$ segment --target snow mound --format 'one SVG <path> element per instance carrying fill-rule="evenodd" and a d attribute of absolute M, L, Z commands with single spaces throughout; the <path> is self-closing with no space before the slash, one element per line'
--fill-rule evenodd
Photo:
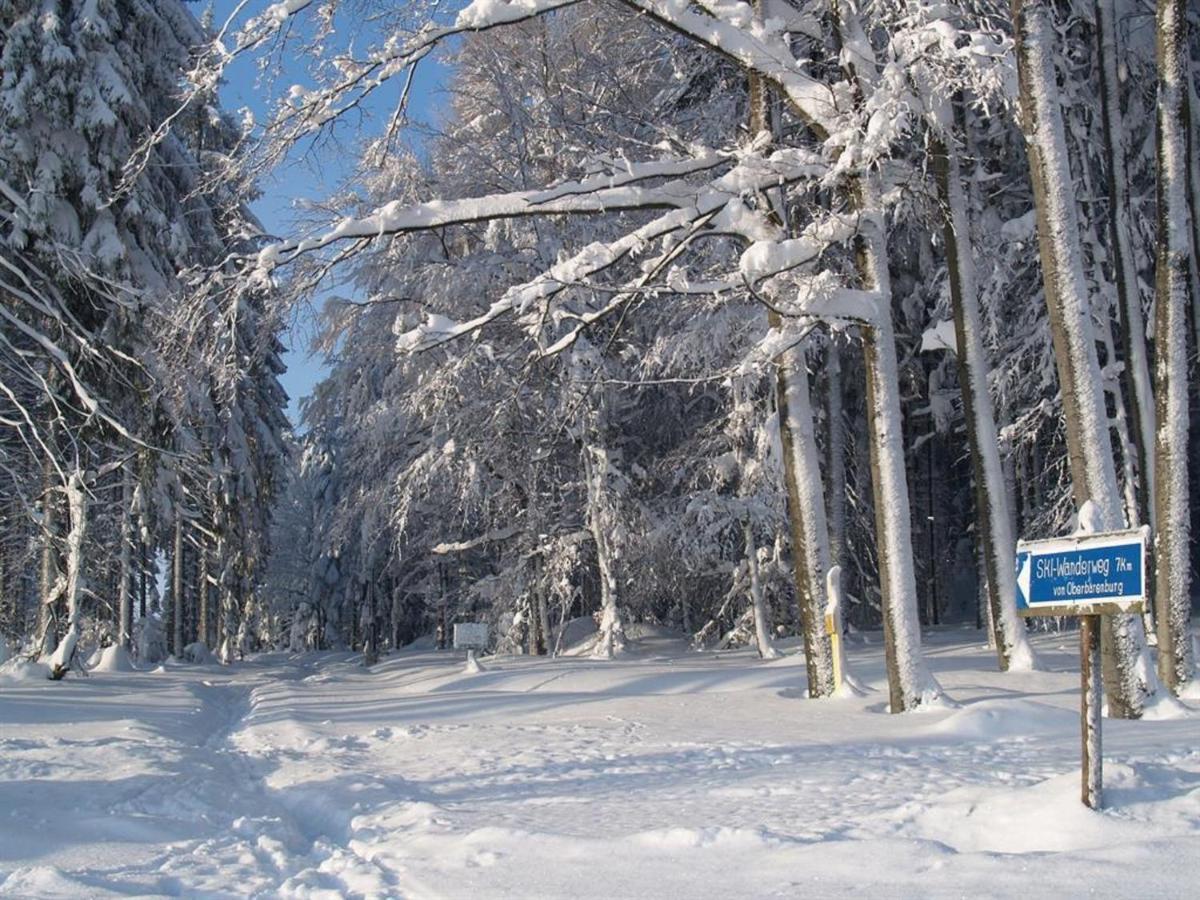
<path fill-rule="evenodd" d="M 119 645 L 111 645 L 96 654 L 98 658 L 91 666 L 92 671 L 104 673 L 131 672 L 136 671 L 127 651 Z"/>
<path fill-rule="evenodd" d="M 952 790 L 932 804 L 908 803 L 901 807 L 901 816 L 909 819 L 900 832 L 910 837 L 939 842 L 959 852 L 1008 853 L 1015 854 L 1081 851 L 1120 846 L 1153 838 L 1155 831 L 1148 823 L 1101 811 L 1090 810 L 1080 802 L 1080 775 L 1076 770 L 1022 788 L 1008 789 L 969 787 Z M 1118 783 L 1137 779 L 1131 767 L 1112 764 L 1106 766 L 1108 781 Z"/>
<path fill-rule="evenodd" d="M 1078 730 L 1078 716 L 1076 712 L 1029 700 L 983 700 L 960 709 L 932 727 L 939 734 L 965 739 L 985 741 L 1008 739 L 1020 740 L 1048 732 L 1058 732 Z"/>
<path fill-rule="evenodd" d="M 49 679 L 49 667 L 43 662 L 30 661 L 19 657 L 14 657 L 0 665 L 0 681 L 17 682 L 43 681 Z"/>
<path fill-rule="evenodd" d="M 215 665 L 219 662 L 204 642 L 197 641 L 185 646 L 183 650 L 183 660 L 192 664 L 205 665 Z"/>
<path fill-rule="evenodd" d="M 560 635 L 559 644 L 565 655 L 574 655 L 574 651 L 582 644 L 598 632 L 597 624 L 591 616 L 582 616 L 570 620 L 563 625 Z"/>

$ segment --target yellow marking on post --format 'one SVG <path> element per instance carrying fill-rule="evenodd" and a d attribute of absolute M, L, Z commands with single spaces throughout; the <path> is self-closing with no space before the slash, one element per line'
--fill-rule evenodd
<path fill-rule="evenodd" d="M 827 612 L 825 616 L 825 627 L 830 639 L 835 689 L 835 693 L 842 685 L 841 656 L 840 639 L 841 641 L 840 631 L 837 627 L 834 615 Z"/>

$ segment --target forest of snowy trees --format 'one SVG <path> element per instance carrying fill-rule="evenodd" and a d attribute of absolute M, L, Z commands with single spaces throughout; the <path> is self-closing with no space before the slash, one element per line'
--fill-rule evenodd
<path fill-rule="evenodd" d="M 801 637 L 811 697 L 837 691 L 826 612 L 847 628 L 883 630 L 891 711 L 909 710 L 940 696 L 920 650 L 922 627 L 971 621 L 987 632 L 1001 670 L 1037 667 L 1015 604 L 1015 540 L 1146 526 L 1153 560 L 1152 611 L 1104 618 L 1104 670 L 1110 715 L 1136 719 L 1155 691 L 1182 691 L 1194 673 L 1190 629 L 1200 468 L 1200 275 L 1200 10 L 1185 0 L 691 0 L 478 0 L 468 3 L 308 0 L 241 4 L 229 22 L 176 0 L 0 0 L 0 481 L 0 652 L 43 658 L 60 678 L 91 649 L 118 644 L 142 660 L 235 658 L 257 649 L 360 649 L 369 666 L 385 651 L 468 620 L 489 623 L 498 653 L 557 653 L 569 622 L 592 617 L 594 656 L 619 655 L 635 622 L 678 628 L 698 647 L 750 644 L 771 658 L 779 635 Z M 278 167 L 312 164 L 326 154 L 340 159 L 342 185 L 296 218 L 293 238 L 267 235 L 250 208 Z M 286 422 L 279 337 L 296 310 L 317 310 L 317 349 L 329 366 L 293 427 Z M 233 116 L 218 103 L 223 77 L 246 57 L 255 61 L 269 114 Z M 432 130 L 408 121 L 413 70 L 436 57 L 446 65 L 442 113 Z"/>

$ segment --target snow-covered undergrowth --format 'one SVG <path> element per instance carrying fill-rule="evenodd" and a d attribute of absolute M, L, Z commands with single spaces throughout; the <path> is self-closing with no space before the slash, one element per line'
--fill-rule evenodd
<path fill-rule="evenodd" d="M 1077 676 L 1073 636 L 1042 637 L 1035 643 L 1048 671 L 999 675 L 973 630 L 933 634 L 929 654 L 934 674 L 960 705 L 919 715 L 887 716 L 879 642 L 851 645 L 851 663 L 873 693 L 822 702 L 802 698 L 803 660 L 760 661 L 745 652 L 697 655 L 662 633 L 633 642 L 619 660 L 492 658 L 478 674 L 466 674 L 461 656 L 424 650 L 396 654 L 368 673 L 349 655 L 265 655 L 230 669 L 169 664 L 154 672 L 106 672 L 58 683 L 11 676 L 0 682 L 0 895 L 21 897 L 158 896 L 537 898 L 885 896 L 1180 896 L 1192 890 L 1200 869 L 1200 720 L 1188 710 L 1149 722 L 1105 722 L 1108 808 L 1096 814 L 1078 804 Z"/>

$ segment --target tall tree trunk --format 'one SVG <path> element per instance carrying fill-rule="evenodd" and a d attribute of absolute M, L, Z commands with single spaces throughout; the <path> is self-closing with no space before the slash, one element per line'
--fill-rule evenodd
<path fill-rule="evenodd" d="M 183 519 L 181 504 L 177 505 L 174 523 L 172 557 L 172 642 L 171 652 L 178 659 L 182 659 L 183 654 L 184 628 L 183 619 L 184 613 L 183 590 Z"/>
<path fill-rule="evenodd" d="M 1013 0 L 1022 126 L 1025 132 L 1036 207 L 1043 281 L 1065 414 L 1069 462 L 1077 508 L 1092 501 L 1106 530 L 1121 528 L 1123 518 L 1098 357 L 1093 336 L 1090 303 L 1083 273 L 1078 221 L 1053 60 L 1053 31 L 1050 0 Z M 1104 672 L 1110 716 L 1126 718 L 1140 718 L 1148 692 L 1147 669 L 1139 665 L 1145 644 L 1142 622 L 1136 615 L 1103 616 Z"/>
<path fill-rule="evenodd" d="M 1190 517 L 1188 455 L 1189 404 L 1188 363 L 1188 314 L 1190 302 L 1190 256 L 1192 239 L 1188 219 L 1187 187 L 1189 114 L 1186 0 L 1159 0 L 1157 8 L 1158 102 L 1158 228 L 1156 270 L 1156 385 L 1158 432 L 1155 446 L 1157 531 L 1155 543 L 1158 674 L 1167 687 L 1176 694 L 1193 679 L 1193 667 L 1190 627 Z"/>
<path fill-rule="evenodd" d="M 824 627 L 825 579 L 830 566 L 828 525 L 825 516 L 825 502 L 815 438 L 805 351 L 799 346 L 786 350 L 775 359 L 775 397 L 793 557 L 793 574 L 804 646 L 809 697 L 831 696 L 835 690 L 831 644 Z M 753 72 L 749 80 L 749 127 L 752 137 L 774 130 L 766 82 Z M 768 326 L 779 330 L 783 323 L 779 312 L 768 310 Z M 780 223 L 786 227 L 788 213 L 778 201 L 774 212 Z M 760 652 L 765 656 L 775 652 L 773 646 L 766 651 L 760 643 Z M 761 17 L 760 2 L 755 12 Z"/>
<path fill-rule="evenodd" d="M 39 640 L 38 655 L 42 657 L 51 653 L 55 644 L 54 623 L 54 609 L 57 575 L 55 539 L 55 503 L 52 465 L 48 456 L 43 463 L 42 521 L 41 525 L 42 541 L 40 567 L 38 626 L 37 634 Z"/>
<path fill-rule="evenodd" d="M 887 270 L 886 242 L 877 222 L 864 219 L 856 253 L 863 288 L 877 291 L 880 297 L 876 323 L 862 329 L 866 372 L 867 422 L 875 511 L 886 664 L 889 686 L 889 710 L 894 713 L 911 710 L 938 697 L 942 690 L 925 665 L 921 652 L 919 609 L 913 560 L 910 510 L 905 465 L 899 375 L 892 320 L 890 280 Z M 873 196 L 861 196 L 859 208 L 874 209 Z M 858 189 L 864 193 L 869 190 L 865 178 Z"/>
<path fill-rule="evenodd" d="M 802 347 L 792 347 L 776 359 L 776 401 L 793 557 L 793 572 L 799 607 L 809 692 L 810 697 L 832 696 L 835 689 L 831 643 L 824 624 L 824 611 L 827 601 L 825 579 L 830 567 L 828 526 L 825 514 L 824 488 L 821 481 L 808 379 L 806 355 Z M 771 327 L 781 327 L 778 314 L 771 312 Z"/>
<path fill-rule="evenodd" d="M 928 670 L 921 653 L 918 600 L 913 555 L 910 502 L 906 478 L 899 373 L 894 332 L 887 241 L 872 173 L 865 171 L 853 179 L 846 192 L 850 209 L 864 212 L 855 243 L 856 270 L 863 289 L 876 292 L 878 307 L 873 324 L 861 328 L 865 363 L 868 442 L 876 524 L 876 536 L 890 712 L 907 712 L 942 695 L 940 686 Z M 875 66 L 874 60 L 859 55 L 870 52 L 871 45 L 852 6 L 837 1 L 834 7 L 837 23 L 835 34 L 842 64 L 854 85 L 855 104 L 861 109 L 863 94 L 858 66 Z"/>
<path fill-rule="evenodd" d="M 364 581 L 361 609 L 363 641 L 364 665 L 368 667 L 375 665 L 379 658 L 377 642 L 377 635 L 375 591 L 373 579 L 368 576 Z"/>
<path fill-rule="evenodd" d="M 1103 129 L 1106 149 L 1110 162 L 1108 171 L 1109 237 L 1121 324 L 1121 336 L 1124 361 L 1122 375 L 1129 404 L 1134 452 L 1138 472 L 1137 491 L 1138 522 L 1154 525 L 1154 468 L 1153 464 L 1154 420 L 1154 403 L 1144 322 L 1135 260 L 1132 249 L 1126 167 L 1122 137 L 1124 133 L 1118 73 L 1119 48 L 1117 42 L 1114 0 L 1097 0 L 1096 7 Z"/>
<path fill-rule="evenodd" d="M 82 467 L 77 466 L 69 477 L 65 488 L 69 521 L 69 528 L 67 536 L 66 559 L 65 603 L 67 611 L 67 627 L 49 661 L 51 678 L 57 680 L 65 676 L 74 661 L 80 635 L 80 621 L 83 580 L 82 566 L 88 520 L 88 498 Z"/>
<path fill-rule="evenodd" d="M 623 651 L 625 640 L 624 628 L 619 605 L 619 589 L 613 549 L 609 539 L 609 521 L 605 483 L 607 476 L 608 461 L 606 450 L 589 444 L 584 449 L 585 469 L 588 491 L 588 522 L 596 548 L 601 594 L 601 617 L 599 634 L 593 655 L 602 658 L 611 658 Z"/>
<path fill-rule="evenodd" d="M 747 518 L 743 524 L 752 608 L 757 648 L 761 659 L 775 659 L 780 657 L 779 651 L 775 648 L 771 633 L 771 622 L 761 583 L 757 555 L 758 551 L 753 535 L 753 526 Z"/>
<path fill-rule="evenodd" d="M 946 103 L 939 121 L 947 143 L 935 142 L 933 161 L 946 214 L 944 234 L 956 336 L 958 373 L 975 486 L 977 537 L 981 544 L 986 580 L 988 618 L 1001 671 L 1026 670 L 1034 667 L 1034 656 L 1015 606 L 1014 540 L 993 407 L 987 381 L 988 363 L 982 336 L 983 323 L 979 304 L 969 222 L 957 151 L 952 149 L 958 129 L 953 109 Z"/>
<path fill-rule="evenodd" d="M 828 457 L 827 476 L 829 551 L 831 565 L 844 567 L 846 534 L 846 433 L 843 409 L 844 400 L 841 361 L 841 349 L 837 342 L 831 339 L 829 343 L 825 363 L 827 400 L 827 437 L 826 444 Z"/>
<path fill-rule="evenodd" d="M 131 650 L 132 642 L 132 600 L 131 593 L 132 571 L 131 559 L 132 541 L 132 513 L 131 509 L 132 495 L 128 470 L 123 467 L 121 473 L 120 530 L 118 600 L 118 645 L 127 652 Z"/>
<path fill-rule="evenodd" d="M 198 564 L 197 591 L 197 640 L 209 647 L 213 646 L 211 634 L 212 628 L 210 601 L 211 594 L 209 580 L 209 558 L 206 535 L 201 530 L 197 528 L 196 537 Z"/>

